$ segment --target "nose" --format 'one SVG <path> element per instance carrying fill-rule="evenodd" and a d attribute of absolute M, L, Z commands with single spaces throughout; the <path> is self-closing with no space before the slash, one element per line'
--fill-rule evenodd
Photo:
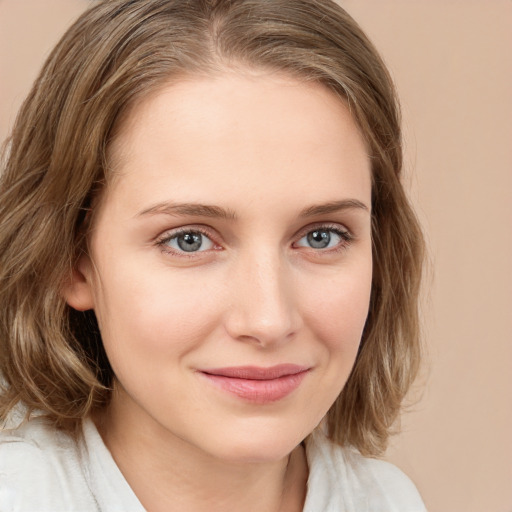
<path fill-rule="evenodd" d="M 234 339 L 256 344 L 263 348 L 277 346 L 288 341 L 294 337 L 300 328 L 302 322 L 299 310 L 297 306 L 297 297 L 294 291 L 294 285 L 293 274 L 290 269 L 278 254 L 264 254 L 259 253 L 239 261 L 231 270 L 231 278 L 229 282 L 229 292 L 231 296 L 231 307 L 226 314 L 225 324 L 228 334 Z"/>

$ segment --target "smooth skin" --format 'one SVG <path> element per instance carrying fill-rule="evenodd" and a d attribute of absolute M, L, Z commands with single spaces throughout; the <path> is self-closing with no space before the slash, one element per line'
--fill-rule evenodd
<path fill-rule="evenodd" d="M 105 348 L 116 376 L 112 401 L 106 413 L 95 420 L 106 444 L 134 492 L 148 511 L 299 511 L 303 508 L 308 470 L 302 442 L 320 422 L 341 391 L 354 364 L 368 310 L 372 278 L 370 162 L 363 139 L 345 103 L 319 84 L 307 84 L 282 75 L 237 69 L 211 77 L 190 77 L 151 94 L 132 108 L 117 134 L 108 156 L 115 175 L 102 196 L 89 240 L 90 255 L 82 258 L 65 293 L 68 303 L 77 310 L 95 309 Z M 264 368 L 287 363 L 308 368 L 299 386 L 282 399 L 255 403 L 212 385 L 202 372 L 205 368 L 252 366 Z"/>

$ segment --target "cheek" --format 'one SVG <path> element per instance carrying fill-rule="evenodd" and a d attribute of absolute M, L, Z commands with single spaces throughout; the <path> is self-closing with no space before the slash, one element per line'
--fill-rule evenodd
<path fill-rule="evenodd" d="M 174 272 L 170 269 L 141 272 L 138 266 L 136 272 L 130 272 L 130 266 L 125 264 L 124 268 L 109 266 L 111 271 L 103 281 L 97 301 L 98 306 L 96 310 L 105 347 L 113 365 L 120 360 L 162 358 L 168 355 L 184 354 L 198 345 L 211 333 L 219 315 L 216 294 L 211 292 L 212 288 L 199 277 L 190 276 L 185 272 Z"/>
<path fill-rule="evenodd" d="M 341 273 L 324 282 L 324 286 L 316 288 L 312 286 L 304 289 L 311 290 L 304 294 L 303 301 L 305 305 L 304 314 L 306 321 L 322 340 L 329 350 L 340 351 L 357 352 L 368 313 L 371 290 L 371 268 L 363 268 L 358 272 Z"/>
<path fill-rule="evenodd" d="M 349 272 L 337 272 L 328 279 L 322 280 L 323 286 L 314 287 L 310 285 L 308 293 L 301 292 L 301 301 L 304 305 L 303 319 L 308 331 L 308 336 L 316 341 L 315 345 L 319 371 L 313 391 L 306 401 L 310 404 L 304 416 L 310 419 L 310 425 L 314 426 L 327 412 L 339 395 L 348 380 L 355 362 L 368 312 L 371 289 L 371 265 L 361 267 L 357 272 L 353 266 Z"/>

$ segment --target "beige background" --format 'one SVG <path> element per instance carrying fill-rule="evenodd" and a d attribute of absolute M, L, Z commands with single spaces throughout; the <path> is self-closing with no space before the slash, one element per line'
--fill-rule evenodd
<path fill-rule="evenodd" d="M 429 239 L 434 270 L 425 306 L 425 338 L 430 357 L 422 379 L 423 397 L 403 418 L 403 433 L 395 439 L 387 457 L 405 470 L 417 484 L 430 512 L 512 512 L 512 326 L 512 0 L 339 0 L 372 37 L 393 72 L 403 103 L 407 144 L 407 181 Z M 4 139 L 18 108 L 47 53 L 71 20 L 87 6 L 87 0 L 0 0 L 0 139 Z"/>

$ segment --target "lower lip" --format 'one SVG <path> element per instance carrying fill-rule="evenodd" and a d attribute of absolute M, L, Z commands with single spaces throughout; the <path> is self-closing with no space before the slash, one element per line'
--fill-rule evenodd
<path fill-rule="evenodd" d="M 287 375 L 274 379 L 262 380 L 235 378 L 209 374 L 201 372 L 199 372 L 213 384 L 220 389 L 247 401 L 260 404 L 275 402 L 284 398 L 297 389 L 306 375 L 307 371 L 303 371 L 295 374 Z"/>

